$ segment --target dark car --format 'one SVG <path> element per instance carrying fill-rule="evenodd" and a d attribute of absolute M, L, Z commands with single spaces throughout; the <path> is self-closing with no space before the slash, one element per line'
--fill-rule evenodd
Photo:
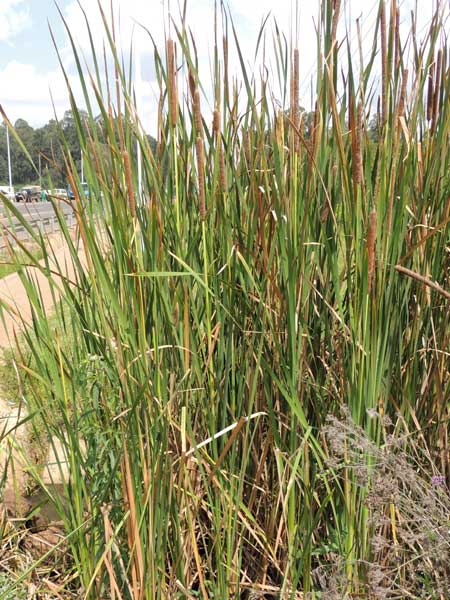
<path fill-rule="evenodd" d="M 31 186 L 29 187 L 23 188 L 17 192 L 15 196 L 16 202 L 36 202 L 40 200 L 41 188 L 38 186 Z"/>

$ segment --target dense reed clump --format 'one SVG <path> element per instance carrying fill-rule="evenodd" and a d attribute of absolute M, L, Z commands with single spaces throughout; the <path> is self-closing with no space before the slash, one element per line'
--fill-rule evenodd
<path fill-rule="evenodd" d="M 380 0 L 374 43 L 366 62 L 356 70 L 349 33 L 339 40 L 340 1 L 322 0 L 317 28 L 320 57 L 312 92 L 314 111 L 300 108 L 301 48 L 289 47 L 275 26 L 273 55 L 279 81 L 274 81 L 267 70 L 249 70 L 227 11 L 222 10 L 223 45 L 214 45 L 211 86 L 198 73 L 196 50 L 186 21 L 178 23 L 162 54 L 155 45 L 154 58 L 160 93 L 155 148 L 136 119 L 131 83 L 115 48 L 113 30 L 104 18 L 118 82 L 116 99 L 102 93 L 104 79 L 93 47 L 93 73 L 79 69 L 89 116 L 86 126 L 76 119 L 90 197 L 77 193 L 74 205 L 82 246 L 74 243 L 62 217 L 61 224 L 76 275 L 65 277 L 65 265 L 39 265 L 62 298 L 50 320 L 30 272 L 21 273 L 33 307 L 33 328 L 24 334 L 31 360 L 17 361 L 28 382 L 26 400 L 48 435 L 60 438 L 72 473 L 60 496 L 44 486 L 63 519 L 74 574 L 67 587 L 89 599 L 256 598 L 444 598 L 448 587 L 449 519 L 449 350 L 450 88 L 444 2 L 440 4 L 421 44 L 413 22 L 408 39 L 401 39 L 399 2 Z M 61 131 L 71 183 L 81 189 L 79 178 Z M 241 72 L 233 75 L 228 54 L 234 45 Z M 51 252 L 42 237 L 34 236 L 49 260 Z M 95 106 L 87 89 L 90 80 L 95 91 Z M 63 344 L 69 331 L 76 344 Z M 217 17 L 215 39 L 221 37 Z M 71 93 L 72 111 L 79 111 Z"/>

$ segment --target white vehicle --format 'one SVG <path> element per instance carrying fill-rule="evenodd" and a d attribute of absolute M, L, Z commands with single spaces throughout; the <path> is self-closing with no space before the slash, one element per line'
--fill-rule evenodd
<path fill-rule="evenodd" d="M 14 201 L 15 199 L 15 194 L 14 187 L 10 186 L 0 186 L 0 193 L 7 197 L 9 200 Z"/>
<path fill-rule="evenodd" d="M 68 194 L 67 195 L 67 190 L 62 188 L 55 188 L 53 191 L 53 195 L 57 197 L 67 198 Z"/>

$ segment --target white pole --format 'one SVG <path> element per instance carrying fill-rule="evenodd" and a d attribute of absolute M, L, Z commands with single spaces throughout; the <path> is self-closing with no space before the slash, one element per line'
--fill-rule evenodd
<path fill-rule="evenodd" d="M 9 185 L 11 189 L 12 187 L 12 176 L 11 165 L 10 150 L 9 133 L 8 126 L 6 123 L 7 148 L 8 167 L 9 181 Z"/>

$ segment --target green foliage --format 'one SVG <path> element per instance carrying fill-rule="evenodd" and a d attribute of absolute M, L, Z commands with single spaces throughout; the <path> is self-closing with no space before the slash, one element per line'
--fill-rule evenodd
<path fill-rule="evenodd" d="M 13 589 L 11 589 L 12 579 L 11 577 L 3 573 L 0 576 L 0 597 L 4 600 L 26 600 L 27 594 L 26 586 L 22 584 L 17 585 L 13 584 Z"/>
<path fill-rule="evenodd" d="M 328 0 L 321 5 L 318 34 L 325 62 L 317 68 L 315 118 L 302 122 L 295 100 L 297 73 L 287 71 L 294 52 L 274 38 L 276 59 L 285 90 L 293 80 L 291 104 L 272 105 L 271 82 L 249 71 L 235 36 L 245 94 L 221 76 L 227 59 L 214 47 L 213 104 L 221 112 L 211 129 L 197 80 L 195 48 L 183 21 L 177 30 L 178 61 L 191 70 L 189 97 L 176 97 L 174 82 L 184 71 L 175 71 L 167 42 L 167 62 L 155 47 L 155 64 L 163 109 L 155 152 L 135 119 L 131 87 L 117 55 L 112 33 L 105 22 L 121 98 L 98 97 L 95 111 L 86 92 L 87 115 L 80 114 L 71 95 L 73 121 L 85 164 L 91 199 L 84 200 L 69 136 L 59 128 L 61 145 L 75 189 L 79 239 L 74 243 L 62 219 L 61 225 L 71 256 L 71 275 L 66 275 L 66 263 L 43 268 L 63 298 L 56 311 L 57 330 L 48 318 L 33 278 L 21 273 L 34 312 L 33 327 L 24 334 L 34 363 L 28 374 L 45 392 L 30 392 L 47 435 L 61 438 L 71 469 L 70 483 L 64 487 L 65 503 L 48 493 L 64 520 L 77 581 L 86 598 L 108 597 L 118 589 L 123 598 L 208 598 L 235 599 L 266 590 L 291 599 L 301 592 L 331 598 L 331 577 L 318 577 L 323 568 L 339 581 L 338 597 L 378 594 L 368 565 L 384 565 L 372 542 L 376 531 L 390 547 L 397 544 L 397 530 L 412 513 L 384 494 L 381 506 L 371 503 L 373 482 L 380 472 L 374 460 L 403 441 L 420 467 L 420 490 L 430 486 L 431 473 L 447 470 L 450 381 L 448 369 L 448 269 L 450 85 L 446 63 L 432 90 L 437 103 L 432 115 L 426 115 L 426 74 L 436 56 L 447 57 L 448 49 L 438 12 L 423 46 L 414 46 L 413 72 L 406 72 L 406 56 L 392 24 L 383 53 L 382 99 L 376 134 L 369 139 L 368 115 L 371 101 L 371 75 L 379 55 L 376 43 L 359 80 L 350 60 L 342 94 L 336 94 L 344 44 L 333 39 L 339 4 Z M 417 537 L 405 542 L 398 568 L 382 571 L 397 596 L 418 591 L 409 566 L 422 564 L 423 547 Z M 358 469 L 354 469 L 354 450 L 337 426 L 340 455 L 326 434 L 327 415 L 340 415 L 342 405 L 363 442 L 357 447 Z M 141 145 L 143 193 L 139 188 L 135 141 Z M 94 53 L 96 91 L 102 89 L 102 79 Z M 233 27 L 224 17 L 228 38 L 223 50 L 231 46 Z M 404 95 L 406 78 L 416 86 L 414 94 Z M 76 342 L 68 352 L 62 339 L 71 334 Z M 83 88 L 91 78 L 78 66 Z"/>

